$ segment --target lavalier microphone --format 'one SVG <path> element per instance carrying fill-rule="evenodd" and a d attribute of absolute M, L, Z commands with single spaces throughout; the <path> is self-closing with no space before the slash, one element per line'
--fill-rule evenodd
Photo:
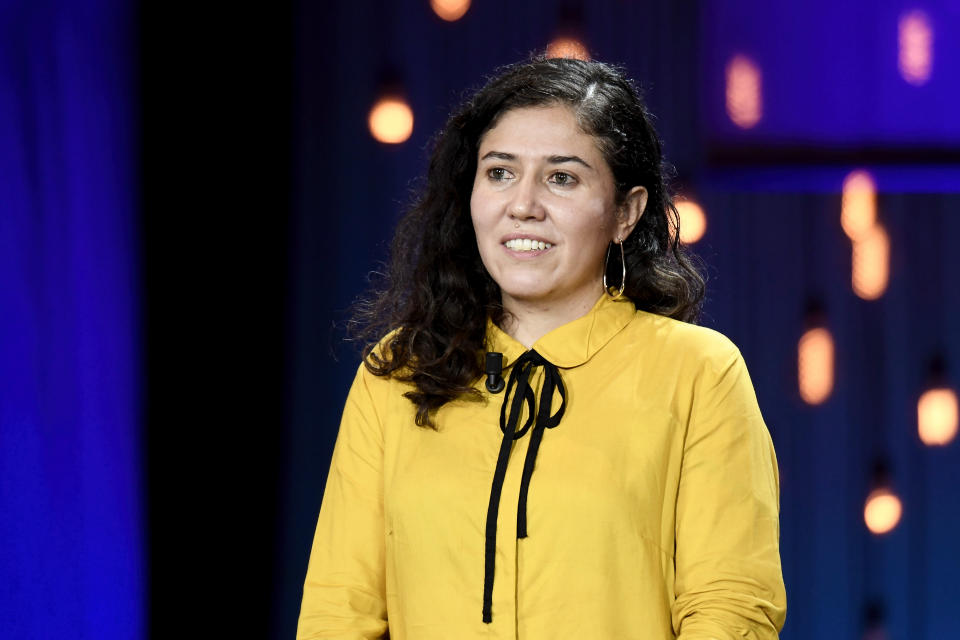
<path fill-rule="evenodd" d="M 497 352 L 487 352 L 485 360 L 486 386 L 487 390 L 495 394 L 501 392 L 506 385 L 502 376 L 503 362 L 503 357 L 501 353 Z"/>

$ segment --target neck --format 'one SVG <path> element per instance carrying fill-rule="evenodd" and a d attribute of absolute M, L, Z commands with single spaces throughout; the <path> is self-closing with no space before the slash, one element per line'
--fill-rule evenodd
<path fill-rule="evenodd" d="M 503 295 L 503 306 L 507 313 L 502 328 L 505 332 L 529 349 L 538 340 L 551 331 L 583 316 L 593 308 L 602 292 L 602 287 L 591 297 L 580 297 L 574 300 L 545 302 L 520 300 Z"/>

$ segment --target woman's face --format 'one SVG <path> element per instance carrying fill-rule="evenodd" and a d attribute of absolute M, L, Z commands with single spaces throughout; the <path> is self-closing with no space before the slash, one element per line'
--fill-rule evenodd
<path fill-rule="evenodd" d="M 576 304 L 588 310 L 602 293 L 602 273 L 608 243 L 627 236 L 641 214 L 647 193 L 641 186 L 642 203 L 636 211 L 636 188 L 618 217 L 614 178 L 593 137 L 582 132 L 572 111 L 564 105 L 515 109 L 505 113 L 480 141 L 477 169 L 471 199 L 471 215 L 483 264 L 502 292 L 504 306 L 509 310 L 515 302 L 536 304 L 545 309 Z"/>

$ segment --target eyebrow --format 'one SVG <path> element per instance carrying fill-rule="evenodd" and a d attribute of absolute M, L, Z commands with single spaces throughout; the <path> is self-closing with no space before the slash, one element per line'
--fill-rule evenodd
<path fill-rule="evenodd" d="M 547 158 L 548 162 L 552 164 L 577 163 L 591 169 L 591 166 L 578 156 L 563 156 L 555 155 Z"/>
<path fill-rule="evenodd" d="M 581 158 L 575 155 L 566 156 L 562 155 L 553 155 L 546 158 L 547 162 L 551 164 L 578 163 L 590 169 L 593 168 Z M 497 159 L 507 161 L 514 161 L 517 159 L 515 155 L 508 153 L 497 151 L 490 151 L 481 158 L 481 161 L 489 159 Z"/>

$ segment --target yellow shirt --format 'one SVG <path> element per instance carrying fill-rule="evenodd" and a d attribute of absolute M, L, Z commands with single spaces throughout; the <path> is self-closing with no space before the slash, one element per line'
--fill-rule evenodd
<path fill-rule="evenodd" d="M 529 485 L 526 538 L 517 539 L 518 495 L 530 432 L 512 442 L 499 504 L 492 597 L 492 623 L 483 623 L 485 531 L 492 480 L 503 435 L 499 425 L 504 393 L 490 394 L 478 380 L 484 401 L 459 400 L 443 406 L 436 415 L 437 431 L 414 425 L 415 406 L 402 395 L 410 385 L 372 375 L 361 365 L 348 396 L 326 486 L 304 588 L 297 639 L 365 639 L 418 640 L 521 639 L 720 640 L 776 638 L 785 618 L 785 593 L 779 558 L 778 477 L 775 455 L 743 359 L 734 344 L 715 331 L 634 309 L 632 303 L 602 297 L 590 313 L 543 336 L 532 348 L 558 368 L 566 394 L 565 411 L 558 425 L 544 432 Z M 504 354 L 506 378 L 526 348 L 489 322 L 486 347 Z M 542 366 L 530 378 L 538 397 L 544 377 Z M 561 399 L 553 396 L 554 414 Z"/>

